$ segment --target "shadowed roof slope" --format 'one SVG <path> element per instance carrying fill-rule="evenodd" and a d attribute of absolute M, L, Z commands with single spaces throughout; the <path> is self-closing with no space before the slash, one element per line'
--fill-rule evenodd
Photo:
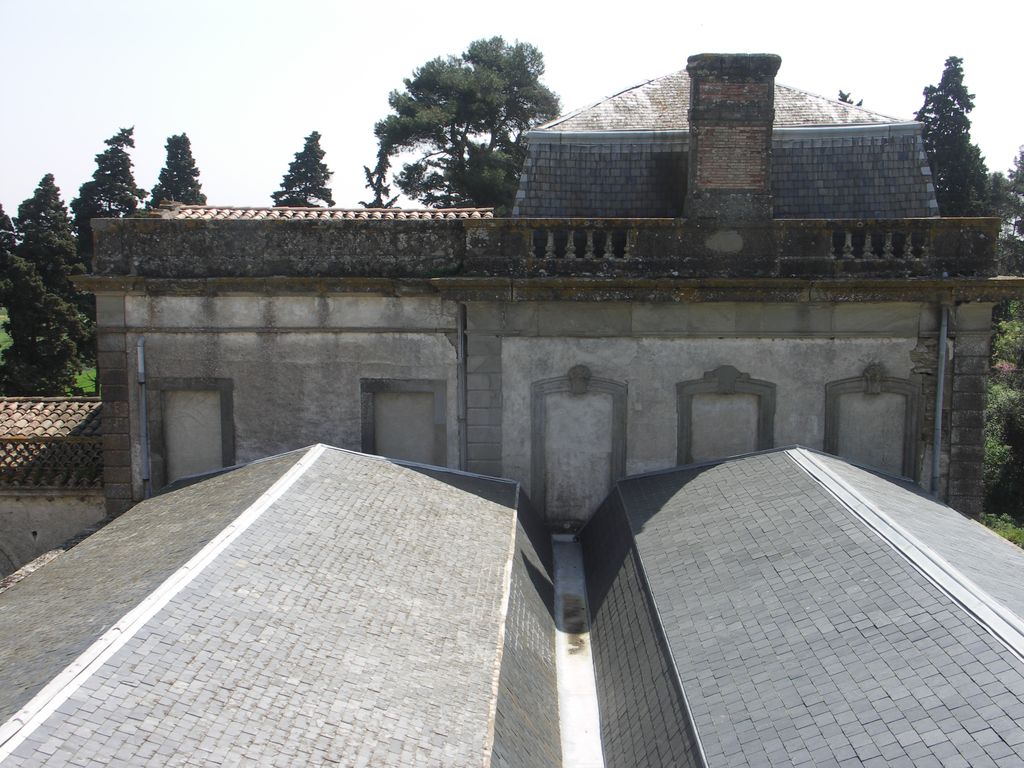
<path fill-rule="evenodd" d="M 994 534 L 897 483 L 803 449 L 786 449 L 625 480 L 582 534 L 585 550 L 620 526 L 629 542 L 622 556 L 606 561 L 587 552 L 595 659 L 627 611 L 642 614 L 646 604 L 655 620 L 652 632 L 685 706 L 676 705 L 679 719 L 689 714 L 708 766 L 882 764 L 887 765 L 1020 765 L 1024 757 L 1024 668 L 1017 602 L 1024 591 L 1024 552 L 1012 550 Z M 627 654 L 598 685 L 602 704 L 616 695 L 614 676 L 634 662 Z M 998 595 L 981 561 L 998 556 L 1004 591 Z M 686 728 L 665 720 L 664 709 L 651 713 L 652 732 Z M 924 543 L 926 528 L 934 538 L 952 541 L 937 550 Z M 619 598 L 632 581 L 632 603 Z"/>
<path fill-rule="evenodd" d="M 65 557 L 0 596 L 3 636 L 0 685 L 7 718 L 19 705 L 26 708 L 0 728 L 0 761 L 4 766 L 55 763 L 159 765 L 279 764 L 544 766 L 560 763 L 551 643 L 525 641 L 554 634 L 550 602 L 543 585 L 550 577 L 550 553 L 527 532 L 529 512 L 514 483 L 413 466 L 316 445 L 309 449 L 241 468 L 144 502 Z M 71 598 L 92 600 L 81 613 L 102 617 L 62 621 L 69 639 L 60 654 L 42 652 L 49 644 L 27 630 L 26 619 L 51 623 Z M 96 640 L 72 669 L 59 670 Z M 112 598 L 104 593 L 105 578 L 113 578 Z M 54 679 L 39 697 L 26 699 Z M 103 634 L 115 620 L 119 631 Z M 142 563 L 157 559 L 151 573 Z M 531 740 L 527 752 L 516 739 Z M 19 669 L 34 654 L 32 667 Z"/>
<path fill-rule="evenodd" d="M 687 116 L 690 96 L 690 81 L 686 70 L 681 70 L 637 85 L 541 125 L 534 130 L 571 131 L 689 131 Z M 897 119 L 860 107 L 830 99 L 784 85 L 775 84 L 775 128 L 811 126 L 860 125 L 899 123 Z"/>

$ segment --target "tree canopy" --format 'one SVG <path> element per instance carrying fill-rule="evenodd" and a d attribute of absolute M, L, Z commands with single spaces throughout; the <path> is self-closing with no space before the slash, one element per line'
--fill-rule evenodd
<path fill-rule="evenodd" d="M 392 92 L 388 100 L 393 112 L 375 125 L 381 153 L 389 158 L 408 152 L 418 157 L 406 164 L 394 180 L 403 193 L 427 205 L 449 207 L 470 206 L 495 207 L 505 212 L 512 204 L 525 154 L 524 132 L 531 127 L 558 114 L 559 98 L 539 81 L 545 70 L 541 51 L 526 43 L 506 44 L 502 37 L 473 41 L 462 55 L 430 60 L 404 81 L 405 90 Z"/>
<path fill-rule="evenodd" d="M 11 339 L 11 345 L 4 351 L 0 368 L 0 390 L 9 395 L 63 395 L 73 388 L 76 375 L 82 367 L 79 350 L 89 337 L 88 320 L 80 311 L 70 276 L 84 271 L 76 255 L 76 247 L 69 217 L 51 173 L 42 178 L 33 196 L 19 206 L 16 224 L 17 241 L 12 254 L 8 255 L 3 280 L 0 284 L 0 302 L 9 310 L 5 328 Z M 7 230 L 0 238 L 6 246 L 11 242 L 10 221 L 0 220 L 0 230 Z"/>
<path fill-rule="evenodd" d="M 88 269 L 92 251 L 92 232 L 90 220 L 94 218 L 121 218 L 135 213 L 148 192 L 136 186 L 132 169 L 132 161 L 127 150 L 135 146 L 132 128 L 118 130 L 117 134 L 104 141 L 108 148 L 95 156 L 97 167 L 90 181 L 85 182 L 80 188 L 78 198 L 72 201 L 71 208 L 74 215 L 74 225 L 78 238 L 78 251 Z"/>
<path fill-rule="evenodd" d="M 159 175 L 157 184 L 153 187 L 149 204 L 154 207 L 164 201 L 172 201 L 194 205 L 205 205 L 207 199 L 201 188 L 198 169 L 192 153 L 190 141 L 186 133 L 169 136 L 166 142 L 166 162 Z"/>
<path fill-rule="evenodd" d="M 323 205 L 328 207 L 334 205 L 331 189 L 327 185 L 332 175 L 329 169 L 323 161 L 325 153 L 320 146 L 321 135 L 314 130 L 305 140 L 304 148 L 296 153 L 287 173 L 283 177 L 281 189 L 273 193 L 272 198 L 275 207 L 295 206 L 306 207 Z"/>
<path fill-rule="evenodd" d="M 367 166 L 363 167 L 366 180 L 365 187 L 374 194 L 370 201 L 359 201 L 365 208 L 378 209 L 393 207 L 398 198 L 398 195 L 391 196 L 391 187 L 387 180 L 390 163 L 390 158 L 383 152 L 379 150 L 376 164 L 372 170 Z"/>
<path fill-rule="evenodd" d="M 1003 223 L 999 243 L 1002 260 L 1011 273 L 1019 274 L 1024 268 L 1024 147 L 1022 147 L 1011 168 L 1007 174 L 997 173 L 991 175 L 989 187 L 989 200 L 992 214 L 1000 217 Z"/>
<path fill-rule="evenodd" d="M 964 85 L 963 59 L 954 56 L 947 59 L 939 84 L 924 88 L 924 103 L 915 118 L 924 123 L 924 141 L 933 176 L 940 213 L 944 216 L 974 216 L 987 214 L 987 191 L 988 173 L 979 148 L 971 141 L 970 132 L 971 122 L 968 115 L 974 108 L 973 96 Z"/>

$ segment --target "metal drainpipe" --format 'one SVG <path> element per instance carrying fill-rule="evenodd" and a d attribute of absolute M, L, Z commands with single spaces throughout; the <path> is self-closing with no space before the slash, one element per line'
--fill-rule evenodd
<path fill-rule="evenodd" d="M 467 471 L 468 466 L 467 402 L 467 365 L 466 358 L 467 348 L 466 331 L 467 309 L 465 303 L 459 303 L 457 310 L 457 342 L 456 346 L 457 360 L 457 420 L 459 444 L 459 470 Z"/>
<path fill-rule="evenodd" d="M 930 491 L 933 496 L 938 496 L 941 466 L 942 412 L 943 405 L 947 347 L 948 317 L 948 307 L 944 305 L 941 308 L 941 317 L 938 343 L 936 396 L 934 410 L 934 426 Z"/>
<path fill-rule="evenodd" d="M 139 394 L 139 438 L 141 454 L 143 489 L 144 498 L 150 498 L 152 494 L 149 435 L 148 428 L 148 414 L 145 369 L 145 346 L 144 337 L 140 335 L 137 341 L 137 359 Z"/>

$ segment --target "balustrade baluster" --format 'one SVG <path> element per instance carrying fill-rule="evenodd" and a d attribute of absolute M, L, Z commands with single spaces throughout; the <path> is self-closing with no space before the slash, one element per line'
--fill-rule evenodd
<path fill-rule="evenodd" d="M 883 258 L 890 259 L 894 257 L 893 240 L 893 235 L 892 231 L 887 231 L 885 234 L 885 238 L 882 252 Z"/>
<path fill-rule="evenodd" d="M 592 259 L 595 258 L 595 252 L 593 230 L 588 228 L 586 231 L 586 243 L 584 257 L 588 259 Z"/>
<path fill-rule="evenodd" d="M 613 236 L 613 230 L 606 230 L 603 252 L 603 257 L 606 259 L 612 259 L 615 257 Z"/>
<path fill-rule="evenodd" d="M 638 234 L 636 229 L 631 229 L 626 232 L 626 235 L 623 250 L 623 259 L 629 259 L 633 257 L 637 236 Z"/>
<path fill-rule="evenodd" d="M 852 258 L 853 254 L 852 235 L 852 231 L 847 230 L 845 233 L 844 244 L 842 248 L 842 256 L 845 258 Z"/>
<path fill-rule="evenodd" d="M 546 244 L 544 254 L 544 258 L 555 258 L 555 247 L 554 230 L 547 230 Z"/>
<path fill-rule="evenodd" d="M 862 246 L 861 258 L 866 259 L 873 258 L 875 254 L 873 246 L 872 236 L 870 232 L 865 232 L 865 237 L 863 247 Z"/>
<path fill-rule="evenodd" d="M 575 230 L 569 229 L 566 243 L 565 256 L 568 259 L 572 259 L 576 257 L 575 234 Z"/>

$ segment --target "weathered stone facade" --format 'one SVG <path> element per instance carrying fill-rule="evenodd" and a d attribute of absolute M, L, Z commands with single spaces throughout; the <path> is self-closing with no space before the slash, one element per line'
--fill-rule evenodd
<path fill-rule="evenodd" d="M 153 218 L 95 222 L 96 272 L 79 282 L 98 296 L 101 377 L 111 413 L 105 446 L 108 505 L 114 513 L 175 477 L 320 442 L 521 480 L 550 525 L 578 526 L 620 476 L 793 443 L 826 449 L 932 486 L 966 512 L 980 509 L 982 426 L 991 308 L 996 301 L 1022 292 L 1019 280 L 997 277 L 995 219 L 857 218 L 771 218 L 773 95 L 777 56 L 703 56 L 692 59 L 693 94 L 686 94 L 693 161 L 658 170 L 675 178 L 674 199 L 691 207 L 689 218 L 535 218 L 491 219 L 486 211 L 402 212 L 169 208 Z M 898 151 L 912 185 L 924 184 L 916 139 L 878 143 Z M 822 105 L 787 97 L 773 108 L 789 110 L 789 126 Z M 932 478 L 936 416 L 940 416 L 939 477 Z M 938 360 L 943 313 L 948 313 L 947 360 Z M 885 173 L 866 162 L 855 171 L 884 185 Z M 851 125 L 863 117 L 845 106 L 827 105 Z M 572 197 L 561 202 L 571 213 L 590 204 Z M 900 193 L 914 212 L 921 207 L 909 187 Z M 640 161 L 658 168 L 657 152 L 643 150 Z M 935 401 L 940 370 L 946 382 L 938 411 Z M 847 195 L 861 211 L 872 202 Z M 879 131 L 868 112 L 865 131 Z"/>

